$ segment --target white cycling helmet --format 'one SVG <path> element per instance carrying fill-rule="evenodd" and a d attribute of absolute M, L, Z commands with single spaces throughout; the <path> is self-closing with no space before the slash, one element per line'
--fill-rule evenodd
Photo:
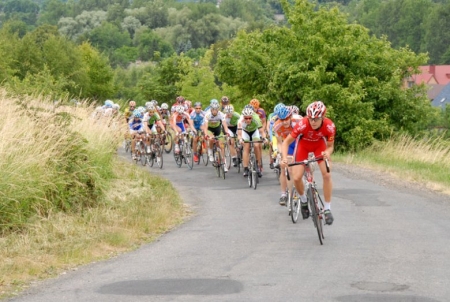
<path fill-rule="evenodd" d="M 169 107 L 167 103 L 162 103 L 161 105 L 161 109 L 167 110 Z"/>
<path fill-rule="evenodd" d="M 234 107 L 231 105 L 226 105 L 223 110 L 224 113 L 233 113 L 234 111 Z"/>
<path fill-rule="evenodd" d="M 184 106 L 180 105 L 181 106 L 177 106 L 175 110 L 180 114 L 184 113 L 185 109 Z"/>
<path fill-rule="evenodd" d="M 242 114 L 242 115 L 247 117 L 249 116 L 253 116 L 254 112 L 254 110 L 248 107 L 247 107 L 243 109 Z"/>

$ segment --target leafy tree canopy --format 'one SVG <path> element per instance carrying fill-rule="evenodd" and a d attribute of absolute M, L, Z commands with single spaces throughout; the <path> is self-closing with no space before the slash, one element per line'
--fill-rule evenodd
<path fill-rule="evenodd" d="M 272 27 L 260 32 L 246 33 L 242 31 L 227 49 L 222 50 L 216 68 L 219 79 L 231 85 L 237 85 L 248 100 L 256 96 L 264 100 L 263 105 L 270 110 L 276 103 L 295 104 L 304 110 L 311 101 L 320 99 L 327 105 L 330 117 L 335 121 L 338 131 L 337 141 L 342 149 L 357 149 L 372 143 L 373 139 L 386 137 L 394 130 L 416 133 L 426 125 L 433 112 L 422 88 L 402 89 L 402 80 L 420 65 L 424 64 L 427 59 L 425 55 L 417 55 L 408 49 L 394 50 L 386 39 L 378 39 L 368 34 L 368 30 L 357 24 L 348 24 L 346 17 L 336 9 L 318 9 L 311 3 L 306 0 L 296 0 L 294 5 L 289 4 L 287 0 L 281 0 L 290 27 Z"/>

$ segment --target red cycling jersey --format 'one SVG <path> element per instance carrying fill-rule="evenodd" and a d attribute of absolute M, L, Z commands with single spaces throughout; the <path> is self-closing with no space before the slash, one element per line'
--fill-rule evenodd
<path fill-rule="evenodd" d="M 334 123 L 330 119 L 326 118 L 323 119 L 322 124 L 318 129 L 314 130 L 311 126 L 309 121 L 307 117 L 305 117 L 295 126 L 290 134 L 293 138 L 297 138 L 301 134 L 301 139 L 297 147 L 296 154 L 296 161 L 300 161 L 308 158 L 308 152 L 314 152 L 315 156 L 320 156 L 322 152 L 326 150 L 326 142 L 330 142 L 334 141 L 336 130 Z"/>

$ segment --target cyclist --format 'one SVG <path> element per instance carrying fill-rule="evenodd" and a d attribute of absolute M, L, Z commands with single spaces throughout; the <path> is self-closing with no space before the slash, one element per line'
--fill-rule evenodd
<path fill-rule="evenodd" d="M 129 103 L 129 107 L 124 110 L 124 116 L 126 120 L 127 125 L 129 121 L 129 120 L 132 115 L 134 110 L 135 110 L 136 106 L 136 102 L 134 101 L 130 101 Z"/>
<path fill-rule="evenodd" d="M 263 131 L 265 131 L 267 122 L 267 118 L 266 113 L 264 109 L 260 107 L 260 101 L 257 99 L 252 99 L 249 104 L 253 107 L 254 111 L 259 117 L 261 121 L 263 127 Z M 259 149 L 259 151 L 262 155 L 262 144 L 257 144 L 256 146 L 255 144 L 255 149 Z M 261 159 L 260 163 L 261 173 L 262 173 L 263 164 Z"/>
<path fill-rule="evenodd" d="M 295 161 L 301 161 L 307 159 L 309 152 L 313 152 L 316 157 L 321 155 L 326 159 L 330 160 L 334 149 L 334 141 L 336 130 L 334 123 L 330 119 L 325 117 L 326 111 L 326 106 L 320 101 L 315 101 L 308 106 L 306 112 L 306 117 L 302 118 L 300 122 L 296 125 L 284 141 L 282 147 L 282 163 L 284 167 L 289 163 L 287 158 L 289 146 L 298 137 L 300 137 L 295 155 Z M 325 210 L 324 212 L 326 224 L 332 225 L 334 219 L 331 213 L 331 206 L 332 184 L 331 173 L 327 173 L 325 162 L 322 160 L 317 162 L 322 174 L 323 179 L 324 205 Z M 300 196 L 303 220 L 309 218 L 309 211 L 303 181 L 304 165 L 292 166 L 292 172 L 294 184 Z"/>
<path fill-rule="evenodd" d="M 130 122 L 128 123 L 129 127 L 129 132 L 132 138 L 131 151 L 133 160 L 137 159 L 136 158 L 135 152 L 136 140 L 140 139 L 144 139 L 143 135 L 142 135 L 145 130 L 142 113 L 138 110 L 134 110 L 132 114 L 132 118 L 130 118 Z"/>
<path fill-rule="evenodd" d="M 266 134 L 263 127 L 260 119 L 258 115 L 253 110 L 252 106 L 246 105 L 242 112 L 241 117 L 238 122 L 238 140 L 242 143 L 246 141 L 260 140 L 262 137 L 264 141 L 267 141 Z M 250 144 L 244 144 L 243 155 L 243 164 L 244 170 L 243 175 L 244 177 L 248 176 L 249 171 L 248 167 L 249 161 Z M 257 159 L 258 171 L 258 177 L 262 177 L 261 166 L 262 160 L 261 153 L 261 149 L 254 147 L 255 153 Z"/>
<path fill-rule="evenodd" d="M 278 150 L 278 145 L 281 146 L 283 141 L 291 132 L 295 126 L 297 124 L 301 121 L 301 117 L 293 114 L 292 110 L 288 106 L 283 105 L 276 107 L 276 115 L 278 119 L 274 124 L 273 129 L 276 139 L 273 146 L 274 150 Z M 280 196 L 279 204 L 283 206 L 286 205 L 287 199 L 286 191 L 287 185 L 287 181 L 285 173 L 280 173 L 280 180 L 281 198 Z M 296 140 L 289 145 L 287 157 L 289 163 L 292 162 L 294 150 L 296 145 Z M 291 172 L 291 168 L 289 168 L 289 172 Z"/>
<path fill-rule="evenodd" d="M 225 121 L 225 116 L 219 109 L 220 106 L 218 102 L 212 102 L 210 106 L 210 111 L 206 112 L 202 129 L 204 133 L 211 133 L 215 137 L 219 136 L 222 131 L 222 125 L 226 134 L 229 130 Z M 224 146 L 221 140 L 219 143 L 222 155 L 222 160 L 225 164 L 224 165 L 224 172 L 228 172 L 227 162 L 226 164 L 225 157 Z M 208 154 L 210 162 L 214 162 L 214 158 L 212 150 L 213 145 L 213 141 L 210 139 L 208 146 Z"/>
<path fill-rule="evenodd" d="M 175 140 L 175 153 L 179 153 L 180 152 L 179 143 L 178 145 L 179 139 L 178 134 L 183 134 L 187 131 L 184 124 L 184 120 L 188 120 L 188 123 L 193 132 L 196 133 L 196 131 L 192 121 L 190 118 L 189 113 L 188 115 L 185 111 L 185 107 L 183 105 L 180 105 L 176 106 L 175 110 L 171 118 L 171 126 L 174 131 L 176 135 Z"/>
<path fill-rule="evenodd" d="M 164 125 L 166 125 L 170 118 L 170 113 L 168 109 L 169 107 L 167 103 L 162 103 L 160 109 L 160 116 L 162 120 Z"/>
<path fill-rule="evenodd" d="M 201 130 L 201 127 L 203 124 L 205 116 L 205 112 L 202 109 L 202 105 L 199 101 L 194 104 L 194 111 L 190 113 L 190 118 L 192 119 L 194 126 L 197 131 L 198 134 L 199 134 Z M 194 154 L 194 162 L 198 162 L 199 158 L 198 155 L 197 144 L 198 140 L 198 136 L 196 135 L 193 140 Z"/>
<path fill-rule="evenodd" d="M 235 137 L 237 136 L 237 132 L 238 122 L 240 118 L 240 115 L 236 112 L 234 111 L 234 107 L 231 105 L 226 105 L 223 110 L 224 114 L 225 114 L 226 118 L 225 120 L 228 128 L 228 133 L 231 139 L 230 150 L 230 154 L 231 152 L 233 166 L 235 167 L 238 165 L 237 160 L 237 154 L 235 146 Z"/>
<path fill-rule="evenodd" d="M 208 106 L 204 109 L 205 113 L 209 112 L 212 104 L 219 104 L 219 101 L 216 99 L 211 99 L 210 102 L 209 106 Z"/>
<path fill-rule="evenodd" d="M 164 132 L 165 128 L 160 116 L 157 112 L 156 107 L 152 104 L 150 104 L 147 108 L 147 112 L 144 114 L 143 121 L 145 125 L 147 132 L 155 134 L 162 131 Z M 157 128 L 158 127 L 160 128 L 159 132 Z"/>
<path fill-rule="evenodd" d="M 268 117 L 268 123 L 266 123 L 266 133 L 268 134 L 269 140 L 269 165 L 270 169 L 274 169 L 274 157 L 277 153 L 277 149 L 275 148 L 274 150 L 274 145 L 277 146 L 277 141 L 275 135 L 273 131 L 273 126 L 277 120 L 278 118 L 276 112 L 285 104 L 281 103 L 278 103 L 274 108 L 274 112 L 270 113 Z"/>
<path fill-rule="evenodd" d="M 229 98 L 226 96 L 222 96 L 221 101 L 221 105 L 220 109 L 223 113 L 223 111 L 225 107 L 225 106 L 230 105 L 231 105 L 230 102 Z"/>

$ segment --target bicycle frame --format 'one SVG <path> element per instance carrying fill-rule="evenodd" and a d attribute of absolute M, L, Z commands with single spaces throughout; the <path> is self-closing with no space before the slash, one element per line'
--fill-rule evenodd
<path fill-rule="evenodd" d="M 318 234 L 319 240 L 322 246 L 324 237 L 323 233 L 324 217 L 324 205 L 319 193 L 313 176 L 313 172 L 311 168 L 311 164 L 316 162 L 320 160 L 324 160 L 326 165 L 327 172 L 330 172 L 328 160 L 323 158 L 323 156 L 319 156 L 307 159 L 301 161 L 292 163 L 287 166 L 301 165 L 305 165 L 305 169 L 303 177 L 305 182 L 305 190 L 307 193 L 307 198 L 310 208 L 312 218 L 313 222 Z M 287 173 L 288 180 L 290 180 L 289 173 Z"/>

